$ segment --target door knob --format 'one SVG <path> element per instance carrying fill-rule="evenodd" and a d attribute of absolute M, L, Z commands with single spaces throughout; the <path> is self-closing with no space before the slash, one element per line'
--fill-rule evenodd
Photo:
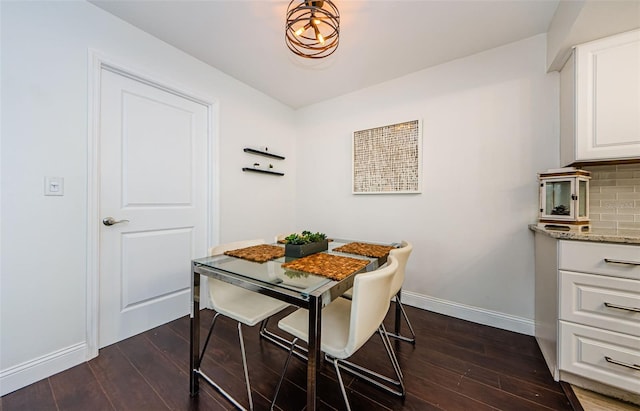
<path fill-rule="evenodd" d="M 102 220 L 102 221 L 105 226 L 110 226 L 121 223 L 128 222 L 130 221 L 125 219 L 121 220 L 116 220 L 112 217 L 107 217 Z"/>

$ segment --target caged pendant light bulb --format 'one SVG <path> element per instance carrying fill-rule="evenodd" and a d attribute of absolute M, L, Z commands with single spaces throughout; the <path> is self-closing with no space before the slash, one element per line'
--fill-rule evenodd
<path fill-rule="evenodd" d="M 288 48 L 297 55 L 305 58 L 318 59 L 326 57 L 334 53 L 338 46 L 339 40 L 339 12 L 332 0 L 292 0 L 287 9 L 285 39 Z"/>

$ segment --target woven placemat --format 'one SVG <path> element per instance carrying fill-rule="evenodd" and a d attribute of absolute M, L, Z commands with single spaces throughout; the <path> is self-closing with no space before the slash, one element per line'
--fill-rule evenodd
<path fill-rule="evenodd" d="M 368 265 L 369 261 L 355 258 L 333 255 L 325 253 L 317 253 L 305 257 L 281 264 L 286 269 L 295 270 L 322 276 L 339 281 L 352 274 L 364 268 Z"/>
<path fill-rule="evenodd" d="M 262 263 L 273 259 L 283 257 L 285 252 L 284 247 L 263 244 L 244 248 L 227 251 L 223 254 L 248 260 L 254 262 Z"/>
<path fill-rule="evenodd" d="M 388 255 L 389 251 L 395 248 L 394 246 L 379 245 L 366 243 L 356 242 L 352 242 L 336 248 L 332 251 L 337 251 L 339 252 L 360 255 L 375 258 L 379 258 L 384 257 Z"/>

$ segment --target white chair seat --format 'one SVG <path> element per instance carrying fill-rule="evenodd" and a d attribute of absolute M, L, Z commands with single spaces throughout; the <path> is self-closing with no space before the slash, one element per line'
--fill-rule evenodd
<path fill-rule="evenodd" d="M 287 303 L 272 298 L 216 279 L 210 279 L 208 284 L 211 306 L 217 312 L 214 316 L 198 362 L 201 362 L 212 335 L 217 318 L 221 315 L 237 321 L 237 326 L 244 373 L 250 410 L 253 410 L 253 403 L 242 330 L 242 324 L 253 326 L 262 321 L 262 328 L 266 328 L 266 323 L 269 317 L 288 307 Z M 225 251 L 263 244 L 265 240 L 257 239 L 224 244 L 212 247 L 208 250 L 210 256 L 222 255 Z M 228 393 L 217 383 L 210 379 L 206 380 L 217 389 L 239 409 L 246 409 L 232 395 Z"/>
<path fill-rule="evenodd" d="M 345 351 L 349 335 L 351 304 L 350 300 L 338 298 L 322 310 L 321 350 L 333 357 L 343 359 L 349 356 Z M 305 309 L 299 309 L 277 323 L 279 328 L 304 341 L 308 341 L 308 311 Z"/>
<path fill-rule="evenodd" d="M 223 315 L 249 326 L 253 326 L 289 306 L 289 304 L 283 302 L 264 295 L 229 284 L 218 280 L 209 279 L 209 287 L 217 288 L 216 295 L 215 310 Z"/>

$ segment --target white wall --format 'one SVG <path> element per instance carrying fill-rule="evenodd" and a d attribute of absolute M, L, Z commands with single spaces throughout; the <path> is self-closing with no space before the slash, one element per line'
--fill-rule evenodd
<path fill-rule="evenodd" d="M 294 214 L 295 137 L 292 110 L 224 74 L 123 22 L 89 3 L 75 2 L 0 2 L 2 51 L 1 197 L 0 348 L 0 395 L 8 392 L 86 359 L 87 204 L 88 124 L 88 53 L 90 48 L 160 79 L 216 101 L 218 109 L 215 135 L 218 142 L 217 160 L 220 219 L 214 225 L 220 237 L 211 240 L 229 241 L 257 237 L 269 238 L 292 222 Z M 283 178 L 241 172 L 241 168 L 254 162 L 256 158 L 242 152 L 244 146 L 266 146 L 288 158 L 277 166 L 287 174 Z M 61 197 L 44 197 L 43 192 L 44 176 L 59 176 L 65 178 L 65 195 Z"/>
<path fill-rule="evenodd" d="M 538 198 L 536 172 L 558 165 L 558 73 L 546 74 L 546 37 L 540 35 L 525 40 L 432 68 L 300 110 L 296 115 L 301 129 L 297 155 L 297 214 L 299 227 L 325 231 L 331 236 L 387 241 L 410 240 L 415 247 L 407 268 L 405 301 L 411 304 L 483 323 L 532 334 L 534 313 L 534 257 L 533 236 L 526 225 L 536 221 Z M 351 135 L 353 131 L 414 119 L 423 119 L 423 193 L 416 195 L 351 195 Z"/>
<path fill-rule="evenodd" d="M 1 147 L 0 382 L 2 393 L 44 377 L 83 360 L 86 349 L 87 202 L 88 48 L 217 101 L 217 121 L 220 221 L 216 223 L 220 241 L 269 236 L 298 228 L 324 231 L 330 235 L 383 241 L 409 239 L 416 246 L 408 267 L 405 302 L 509 329 L 533 333 L 533 240 L 525 225 L 535 221 L 537 200 L 536 172 L 558 164 L 558 74 L 545 74 L 545 36 L 539 36 L 430 69 L 295 112 L 286 107 L 85 2 L 0 2 L 2 54 L 1 79 L 2 101 Z M 424 120 L 424 189 L 421 195 L 353 196 L 350 189 L 351 131 L 419 118 Z M 287 174 L 279 178 L 240 171 L 258 159 L 242 152 L 244 146 L 264 146 L 288 158 L 275 165 Z M 65 197 L 43 197 L 43 176 L 65 177 Z"/>

